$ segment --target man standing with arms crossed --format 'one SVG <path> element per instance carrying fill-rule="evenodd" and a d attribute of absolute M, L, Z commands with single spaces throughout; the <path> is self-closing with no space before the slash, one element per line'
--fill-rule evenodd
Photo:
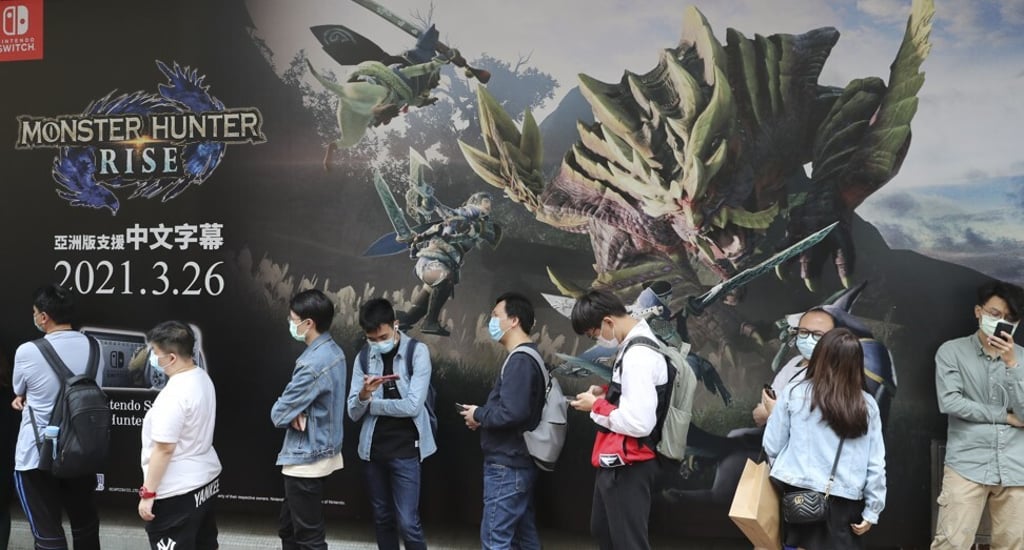
<path fill-rule="evenodd" d="M 279 531 L 283 550 L 327 550 L 325 522 L 322 503 L 326 476 L 343 467 L 342 448 L 345 399 L 346 365 L 344 354 L 329 333 L 335 312 L 334 305 L 327 296 L 318 290 L 310 289 L 298 294 L 291 299 L 288 320 L 291 337 L 305 344 L 306 348 L 296 361 L 291 379 L 271 409 L 271 420 L 276 427 L 286 429 L 283 446 L 276 463 L 281 466 L 284 483 L 284 499 L 280 516 Z"/>
<path fill-rule="evenodd" d="M 936 388 L 940 411 L 948 415 L 948 431 L 944 473 L 935 536 L 931 548 L 937 550 L 965 550 L 973 545 L 979 522 L 985 505 L 989 505 L 992 522 L 992 550 L 1020 549 L 1024 543 L 1024 424 L 1024 367 L 1019 365 L 1024 356 L 1024 349 L 1014 343 L 1012 336 L 1024 311 L 1024 290 L 1013 284 L 993 281 L 980 287 L 974 312 L 979 328 L 971 335 L 948 341 L 941 346 L 936 355 Z"/>

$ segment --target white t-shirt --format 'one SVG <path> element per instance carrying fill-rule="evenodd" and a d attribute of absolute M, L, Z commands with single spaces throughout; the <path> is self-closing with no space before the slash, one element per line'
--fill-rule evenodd
<path fill-rule="evenodd" d="M 142 440 L 141 463 L 145 478 L 155 442 L 177 444 L 159 487 L 149 489 L 157 493 L 157 500 L 186 493 L 206 485 L 221 473 L 221 464 L 212 444 L 216 414 L 216 397 L 214 385 L 206 372 L 199 367 L 172 375 L 145 416 L 142 428 Z"/>
<path fill-rule="evenodd" d="M 18 347 L 15 356 L 13 372 L 13 390 L 16 395 L 26 396 L 26 408 L 23 412 L 15 454 L 15 469 L 20 472 L 35 469 L 39 467 L 39 456 L 29 408 L 32 410 L 40 435 L 48 423 L 58 394 L 63 383 L 52 370 L 35 344 L 28 342 Z M 63 362 L 74 374 L 83 374 L 87 367 L 89 352 L 89 344 L 85 335 L 77 331 L 55 331 L 45 336 Z"/>

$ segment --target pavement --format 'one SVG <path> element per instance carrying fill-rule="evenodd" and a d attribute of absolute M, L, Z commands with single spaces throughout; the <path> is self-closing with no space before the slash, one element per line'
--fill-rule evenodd
<path fill-rule="evenodd" d="M 277 549 L 281 548 L 276 529 L 276 518 L 218 514 L 220 550 L 250 550 Z M 149 547 L 142 523 L 132 510 L 121 512 L 101 510 L 101 543 L 104 550 L 143 550 Z M 375 548 L 373 529 L 371 522 L 329 521 L 327 525 L 329 550 L 369 550 Z M 474 550 L 479 548 L 479 536 L 475 529 L 466 527 L 458 528 L 425 525 L 431 550 Z M 748 550 L 750 545 L 738 540 L 720 540 L 696 539 L 691 541 L 653 541 L 652 548 L 659 550 Z M 542 529 L 541 536 L 545 550 L 580 550 L 597 548 L 587 535 Z M 32 550 L 32 536 L 26 520 L 19 508 L 12 511 L 12 528 L 9 550 Z M 65 531 L 70 534 L 70 529 L 65 521 Z"/>

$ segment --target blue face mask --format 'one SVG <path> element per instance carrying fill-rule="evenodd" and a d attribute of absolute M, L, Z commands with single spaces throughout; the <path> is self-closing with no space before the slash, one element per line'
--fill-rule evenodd
<path fill-rule="evenodd" d="M 812 335 L 808 335 L 807 337 L 796 337 L 796 346 L 799 352 L 806 360 L 810 360 L 811 357 L 819 339 Z"/>
<path fill-rule="evenodd" d="M 294 322 L 289 318 L 288 322 L 291 336 L 297 341 L 301 342 L 305 342 L 305 333 L 301 334 L 298 333 L 298 324 Z"/>
<path fill-rule="evenodd" d="M 489 322 L 488 327 L 489 334 L 493 341 L 500 341 L 504 335 L 506 331 L 502 330 L 500 326 L 500 319 L 492 316 Z"/>
<path fill-rule="evenodd" d="M 385 341 L 377 342 L 371 342 L 371 347 L 375 350 L 382 355 L 390 353 L 395 348 L 397 344 L 393 337 L 390 339 Z"/>
<path fill-rule="evenodd" d="M 150 352 L 149 357 L 149 363 L 152 368 L 161 374 L 166 374 L 164 367 L 160 366 L 159 361 L 160 357 L 153 352 Z"/>

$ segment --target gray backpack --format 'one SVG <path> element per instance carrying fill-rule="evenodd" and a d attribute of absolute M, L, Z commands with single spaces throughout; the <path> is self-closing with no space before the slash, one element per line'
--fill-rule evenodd
<path fill-rule="evenodd" d="M 545 384 L 545 398 L 539 423 L 535 429 L 522 433 L 529 453 L 539 468 L 545 471 L 553 471 L 558 458 L 564 446 L 567 432 L 567 402 L 558 381 L 551 376 L 542 357 L 535 349 L 527 346 L 520 346 L 511 353 L 508 358 L 517 353 L 524 353 L 530 356 L 541 370 Z M 509 359 L 507 358 L 502 367 L 502 375 Z"/>

